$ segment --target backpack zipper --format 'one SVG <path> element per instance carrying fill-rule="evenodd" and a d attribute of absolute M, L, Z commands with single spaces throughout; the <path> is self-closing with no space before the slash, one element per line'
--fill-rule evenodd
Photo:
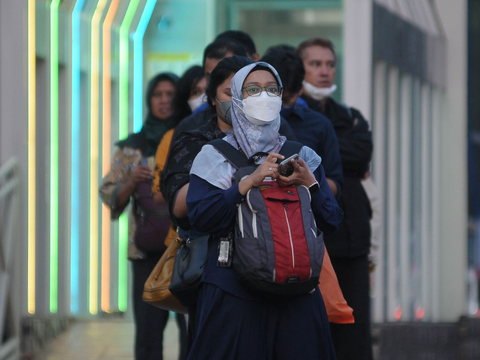
<path fill-rule="evenodd" d="M 295 268 L 295 260 L 294 251 L 293 242 L 290 225 L 289 222 L 287 211 L 288 208 L 286 203 L 285 202 L 283 203 L 284 207 L 284 211 L 287 224 L 288 228 L 289 237 L 291 246 L 292 256 L 292 260 L 293 268 Z"/>

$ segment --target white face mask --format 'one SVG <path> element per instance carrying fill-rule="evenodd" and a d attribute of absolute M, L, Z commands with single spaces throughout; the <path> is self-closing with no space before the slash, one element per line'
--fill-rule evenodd
<path fill-rule="evenodd" d="M 202 105 L 204 101 L 203 101 L 205 94 L 206 93 L 204 93 L 199 96 L 193 99 L 187 101 L 189 106 L 190 107 L 192 112 L 201 105 Z"/>
<path fill-rule="evenodd" d="M 303 81 L 303 87 L 309 96 L 315 100 L 320 101 L 330 96 L 337 88 L 335 84 L 328 88 L 322 88 L 316 87 L 313 85 L 305 81 Z"/>
<path fill-rule="evenodd" d="M 243 110 L 246 117 L 252 124 L 257 125 L 266 125 L 271 123 L 279 117 L 280 112 L 282 104 L 282 99 L 278 96 L 268 96 L 265 90 L 258 96 L 250 96 L 242 100 L 243 106 Z"/>

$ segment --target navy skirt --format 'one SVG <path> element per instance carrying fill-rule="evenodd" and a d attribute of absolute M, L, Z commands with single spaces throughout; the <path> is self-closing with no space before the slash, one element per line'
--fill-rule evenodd
<path fill-rule="evenodd" d="M 330 332 L 328 320 L 322 296 L 318 288 L 311 294 L 296 298 L 279 302 L 267 302 L 247 300 L 234 296 L 211 283 L 202 283 L 200 291 L 196 314 L 193 344 L 189 354 L 188 360 L 288 360 L 332 360 L 336 358 Z"/>

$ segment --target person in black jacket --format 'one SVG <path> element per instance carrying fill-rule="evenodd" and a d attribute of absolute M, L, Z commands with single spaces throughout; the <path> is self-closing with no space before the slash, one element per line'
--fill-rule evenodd
<path fill-rule="evenodd" d="M 369 258 L 371 231 L 370 227 L 371 209 L 369 200 L 360 181 L 368 176 L 373 147 L 372 138 L 368 123 L 360 112 L 336 101 L 329 96 L 336 89 L 335 80 L 336 55 L 333 44 L 329 39 L 315 38 L 302 42 L 297 48 L 297 52 L 303 60 L 306 72 L 303 84 L 303 98 L 310 108 L 326 116 L 332 123 L 337 135 L 343 170 L 344 183 L 341 196 L 338 202 L 344 213 L 344 221 L 335 233 L 325 237 L 325 243 L 346 301 L 354 311 L 355 324 L 330 324 L 338 360 L 351 359 L 360 360 L 373 358 L 370 329 L 369 266 Z"/>
<path fill-rule="evenodd" d="M 322 158 L 322 163 L 328 183 L 334 195 L 339 199 L 343 183 L 343 177 L 342 168 L 337 138 L 333 126 L 328 118 L 321 114 L 310 109 L 298 100 L 302 89 L 302 84 L 305 75 L 305 71 L 302 59 L 295 52 L 295 48 L 285 45 L 279 45 L 269 48 L 261 60 L 267 62 L 277 70 L 282 81 L 283 88 L 281 116 L 286 120 L 292 129 L 298 142 L 311 148 Z"/>

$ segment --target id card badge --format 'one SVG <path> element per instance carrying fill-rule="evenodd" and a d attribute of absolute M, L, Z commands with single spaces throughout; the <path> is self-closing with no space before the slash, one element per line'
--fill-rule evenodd
<path fill-rule="evenodd" d="M 232 263 L 233 247 L 233 234 L 231 233 L 226 237 L 224 237 L 220 238 L 218 253 L 217 266 L 222 267 L 230 267 Z"/>

